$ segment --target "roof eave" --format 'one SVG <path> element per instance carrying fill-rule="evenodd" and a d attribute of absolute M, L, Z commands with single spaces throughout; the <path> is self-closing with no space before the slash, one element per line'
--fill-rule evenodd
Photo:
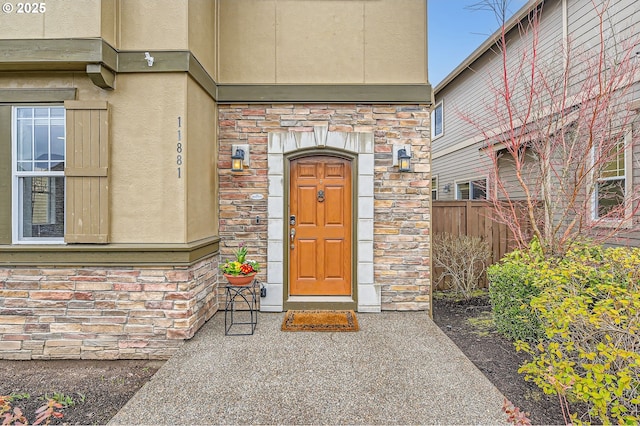
<path fill-rule="evenodd" d="M 440 82 L 433 90 L 434 96 L 456 78 L 474 62 L 487 52 L 490 48 L 496 44 L 502 32 L 500 27 L 475 50 L 460 64 Z M 524 19 L 529 15 L 529 13 L 546 0 L 530 0 L 505 23 L 505 32 L 508 33 L 513 29 Z"/>

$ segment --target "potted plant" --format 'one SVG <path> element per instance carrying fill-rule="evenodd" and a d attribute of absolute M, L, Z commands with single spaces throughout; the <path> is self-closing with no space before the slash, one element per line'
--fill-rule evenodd
<path fill-rule="evenodd" d="M 225 277 L 231 285 L 238 286 L 249 285 L 253 280 L 260 267 L 257 261 L 246 259 L 248 251 L 242 242 L 236 251 L 234 251 L 235 259 L 234 261 L 227 260 L 221 268 Z"/>

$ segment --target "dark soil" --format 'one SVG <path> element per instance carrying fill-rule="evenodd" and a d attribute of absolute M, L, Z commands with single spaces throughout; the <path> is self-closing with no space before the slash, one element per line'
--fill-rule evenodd
<path fill-rule="evenodd" d="M 51 424 L 60 425 L 106 424 L 149 379 L 162 365 L 163 361 L 74 361 L 8 361 L 0 360 L 0 395 L 17 394 L 29 394 L 29 397 L 15 399 L 13 406 L 21 407 L 29 422 L 35 422 L 35 410 L 44 404 L 43 398 L 54 395 L 71 397 L 74 404 L 61 410 L 63 419 L 52 419 Z M 513 343 L 501 337 L 497 332 L 491 319 L 489 302 L 486 296 L 473 298 L 469 301 L 457 301 L 453 298 L 437 295 L 434 299 L 434 321 L 501 392 L 516 406 L 527 413 L 534 424 L 564 424 L 556 397 L 543 394 L 535 384 L 528 382 L 517 371 L 526 359 L 526 354 L 516 352 Z"/>
<path fill-rule="evenodd" d="M 518 369 L 528 358 L 528 354 L 516 352 L 514 343 L 499 335 L 491 318 L 491 307 L 487 296 L 474 297 L 468 301 L 455 299 L 446 294 L 434 294 L 434 321 L 461 350 L 503 394 L 515 406 L 528 413 L 533 424 L 565 424 L 557 397 L 544 394 L 534 383 L 525 381 L 523 375 L 518 373 Z"/>
<path fill-rule="evenodd" d="M 30 425 L 36 420 L 36 410 L 47 402 L 42 398 L 58 396 L 60 400 L 69 396 L 74 404 L 60 410 L 64 414 L 62 419 L 52 419 L 51 424 L 85 425 L 106 424 L 127 402 L 143 384 L 148 381 L 162 365 L 164 361 L 90 361 L 68 360 L 40 361 L 12 361 L 0 360 L 0 395 L 21 394 L 12 402 L 12 406 L 21 408 Z"/>

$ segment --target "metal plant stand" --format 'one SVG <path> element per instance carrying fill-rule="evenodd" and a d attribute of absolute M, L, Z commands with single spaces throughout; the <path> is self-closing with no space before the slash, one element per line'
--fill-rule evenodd
<path fill-rule="evenodd" d="M 226 285 L 225 322 L 225 335 L 231 336 L 244 335 L 253 335 L 257 325 L 258 315 L 258 301 L 260 284 L 256 278 L 248 285 L 240 286 L 230 285 Z M 232 327 L 235 330 L 239 328 L 247 329 L 247 332 L 232 332 Z M 237 319 L 240 315 L 240 320 Z"/>

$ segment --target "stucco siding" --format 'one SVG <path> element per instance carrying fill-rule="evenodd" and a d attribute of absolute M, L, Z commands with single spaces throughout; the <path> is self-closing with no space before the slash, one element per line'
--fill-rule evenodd
<path fill-rule="evenodd" d="M 177 174 L 180 167 L 181 178 L 186 179 L 186 192 L 187 242 L 191 242 L 218 234 L 219 207 L 218 202 L 218 188 L 219 180 L 216 171 L 216 165 L 218 157 L 217 124 L 217 107 L 215 103 L 202 89 L 199 85 L 189 78 L 187 82 L 187 103 L 186 126 L 182 127 L 180 141 L 176 137 L 175 146 L 176 164 L 173 171 Z M 182 166 L 177 166 L 177 162 L 182 162 Z"/>
<path fill-rule="evenodd" d="M 217 39 L 218 33 L 217 14 L 217 8 L 218 0 L 191 0 L 189 3 L 188 16 L 188 45 L 190 50 L 201 64 L 214 80 L 217 80 L 217 54 L 218 46 Z"/>
<path fill-rule="evenodd" d="M 219 54 L 219 78 L 221 83 L 276 83 L 276 58 L 275 54 L 276 38 L 276 0 L 270 0 L 257 1 L 252 0 L 221 0 L 219 9 L 220 17 L 219 39 L 220 43 Z M 260 63 L 259 67 L 253 66 Z"/>
<path fill-rule="evenodd" d="M 37 11 L 33 10 L 33 2 L 19 2 L 7 2 L 11 7 L 11 13 L 0 12 L 0 39 L 42 39 L 69 38 L 80 38 L 101 37 L 101 30 L 102 0 L 49 0 L 36 3 Z M 40 3 L 44 5 L 44 10 L 40 9 Z"/>
<path fill-rule="evenodd" d="M 134 1 L 120 1 L 121 11 L 121 48 L 125 50 L 179 50 L 188 48 L 188 0 L 138 0 Z"/>
<path fill-rule="evenodd" d="M 317 83 L 349 84 L 380 83 L 427 83 L 426 50 L 426 2 L 422 0 L 382 0 L 374 2 L 359 0 L 338 3 L 327 0 L 220 0 L 220 83 L 312 84 Z"/>
<path fill-rule="evenodd" d="M 112 242 L 143 242 L 154 243 L 185 242 L 185 179 L 177 177 L 176 152 L 177 119 L 185 116 L 185 94 L 187 76 L 183 74 L 130 74 L 119 76 L 119 90 L 114 92 L 110 99 L 113 103 L 112 154 L 112 201 L 114 206 L 120 206 L 112 215 Z"/>

